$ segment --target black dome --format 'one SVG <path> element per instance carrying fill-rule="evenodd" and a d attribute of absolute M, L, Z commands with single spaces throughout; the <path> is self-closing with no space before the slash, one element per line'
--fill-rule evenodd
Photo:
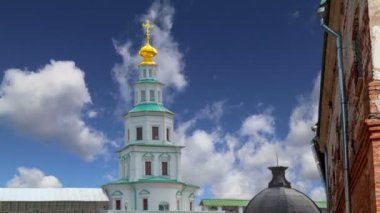
<path fill-rule="evenodd" d="M 308 197 L 304 194 L 298 190 L 292 189 L 290 183 L 286 180 L 285 175 L 285 170 L 288 168 L 279 166 L 277 167 L 271 167 L 268 169 L 272 170 L 273 177 L 267 188 L 256 195 L 249 203 L 244 212 L 245 213 L 319 213 L 321 212 L 314 202 Z"/>

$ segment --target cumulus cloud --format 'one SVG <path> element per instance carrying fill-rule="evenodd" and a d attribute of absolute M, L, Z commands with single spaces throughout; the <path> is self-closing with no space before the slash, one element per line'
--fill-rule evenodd
<path fill-rule="evenodd" d="M 207 118 L 215 122 L 219 122 L 224 112 L 225 108 L 226 101 L 222 100 L 224 101 L 218 101 L 208 105 L 204 108 L 197 114 L 197 118 L 200 119 L 202 119 Z"/>
<path fill-rule="evenodd" d="M 318 187 L 316 188 L 315 188 L 311 191 L 310 196 L 313 200 L 318 201 L 324 201 L 326 200 L 326 196 L 325 189 L 324 187 Z"/>
<path fill-rule="evenodd" d="M 98 116 L 98 112 L 94 111 L 95 110 L 91 110 L 87 112 L 88 117 L 91 118 L 96 118 Z"/>
<path fill-rule="evenodd" d="M 289 118 L 289 132 L 285 138 L 281 139 L 276 136 L 275 120 L 270 107 L 263 112 L 250 115 L 243 121 L 239 130 L 234 132 L 218 128 L 207 130 L 196 128 L 197 123 L 202 119 L 213 119 L 207 116 L 198 116 L 205 112 L 209 111 L 210 106 L 217 106 L 222 109 L 226 108 L 225 103 L 212 104 L 199 111 L 194 118 L 180 124 L 176 130 L 178 142 L 187 146 L 183 151 L 182 166 L 187 169 L 183 171 L 184 179 L 192 182 L 210 190 L 215 197 L 250 199 L 254 195 L 266 187 L 271 178 L 271 173 L 266 167 L 276 165 L 276 155 L 277 153 L 280 165 L 288 166 L 287 177 L 292 183 L 293 187 L 318 200 L 324 200 L 320 177 L 313 156 L 310 142 L 313 136 L 311 128 L 316 122 L 317 116 L 319 81 L 319 77 L 315 80 L 313 90 L 308 96 L 300 96 L 296 105 Z M 219 110 L 218 119 L 222 118 L 224 110 Z"/>
<path fill-rule="evenodd" d="M 267 142 L 273 135 L 274 137 L 274 126 L 275 124 L 274 119 L 269 113 L 266 113 L 262 114 L 256 114 L 252 115 L 245 119 L 242 125 L 241 130 L 241 135 L 251 136 L 249 137 L 256 142 Z"/>
<path fill-rule="evenodd" d="M 59 180 L 59 179 L 54 176 L 50 175 L 45 175 L 44 172 L 36 168 L 32 168 L 20 167 L 17 169 L 18 173 L 13 178 L 6 183 L 6 187 L 15 188 L 29 188 L 27 187 L 34 188 L 58 188 L 62 187 L 62 183 Z"/>
<path fill-rule="evenodd" d="M 159 52 L 155 59 L 155 60 L 158 65 L 158 79 L 165 84 L 167 89 L 171 93 L 166 93 L 165 101 L 170 101 L 175 92 L 182 91 L 187 85 L 187 81 L 184 74 L 184 67 L 185 65 L 182 52 L 178 49 L 178 43 L 173 37 L 171 31 L 173 24 L 173 19 L 175 11 L 174 7 L 166 1 L 165 2 L 155 1 L 145 14 L 141 15 L 138 25 L 147 19 L 150 19 L 154 26 L 152 30 L 152 44 Z M 114 40 L 114 45 L 117 52 L 122 58 L 122 63 L 115 64 L 111 73 L 119 88 L 120 104 L 118 111 L 122 111 L 130 106 L 133 99 L 132 86 L 136 79 L 138 71 L 138 65 L 141 60 L 137 50 L 132 48 L 137 44 L 140 46 L 141 41 L 128 41 L 124 43 L 120 43 Z M 144 38 L 143 33 L 141 33 L 141 38 Z"/>
<path fill-rule="evenodd" d="M 70 61 L 51 61 L 50 63 L 36 71 L 32 71 L 16 69 L 10 69 L 5 71 L 4 77 L 0 85 L 0 119 L 8 122 L 19 131 L 26 134 L 31 135 L 45 142 L 58 143 L 72 152 L 87 160 L 92 160 L 98 155 L 105 153 L 107 140 L 103 134 L 87 125 L 82 119 L 82 115 L 85 106 L 91 103 L 91 98 L 85 83 L 83 71 L 76 67 L 74 62 Z"/>

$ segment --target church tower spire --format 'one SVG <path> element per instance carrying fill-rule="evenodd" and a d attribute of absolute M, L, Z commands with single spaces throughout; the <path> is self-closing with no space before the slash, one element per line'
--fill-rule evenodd
<path fill-rule="evenodd" d="M 153 65 L 157 64 L 153 61 L 153 58 L 158 52 L 155 48 L 150 45 L 150 31 L 154 26 L 150 24 L 150 22 L 151 21 L 147 20 L 146 21 L 143 25 L 144 30 L 145 28 L 146 38 L 146 42 L 144 46 L 140 49 L 139 54 L 139 55 L 143 57 L 143 59 L 141 63 L 141 65 Z"/>

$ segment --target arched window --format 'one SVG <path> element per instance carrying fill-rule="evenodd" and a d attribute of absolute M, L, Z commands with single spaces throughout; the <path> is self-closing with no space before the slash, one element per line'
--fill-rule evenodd
<path fill-rule="evenodd" d="M 168 211 L 169 209 L 169 203 L 167 202 L 160 202 L 159 205 L 159 211 Z"/>

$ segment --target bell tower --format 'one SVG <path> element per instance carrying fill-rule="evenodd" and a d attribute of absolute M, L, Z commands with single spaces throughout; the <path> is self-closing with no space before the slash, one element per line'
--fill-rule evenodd
<path fill-rule="evenodd" d="M 138 211 L 142 210 L 161 211 L 192 211 L 194 204 L 194 194 L 199 187 L 183 182 L 181 176 L 181 151 L 184 146 L 176 144 L 173 132 L 174 113 L 164 107 L 163 100 L 164 84 L 157 79 L 158 66 L 153 58 L 159 53 L 151 44 L 151 39 L 150 35 L 153 25 L 147 20 L 143 25 L 146 37 L 144 46 L 140 49 L 139 53 L 142 58 L 142 62 L 138 65 L 139 75 L 138 81 L 134 84 L 134 106 L 124 117 L 124 145 L 122 149 L 118 151 L 119 163 L 119 179 L 104 186 L 111 198 L 112 206 L 113 210 L 124 210 L 128 208 L 122 206 L 121 202 L 130 207 L 127 209 Z"/>

